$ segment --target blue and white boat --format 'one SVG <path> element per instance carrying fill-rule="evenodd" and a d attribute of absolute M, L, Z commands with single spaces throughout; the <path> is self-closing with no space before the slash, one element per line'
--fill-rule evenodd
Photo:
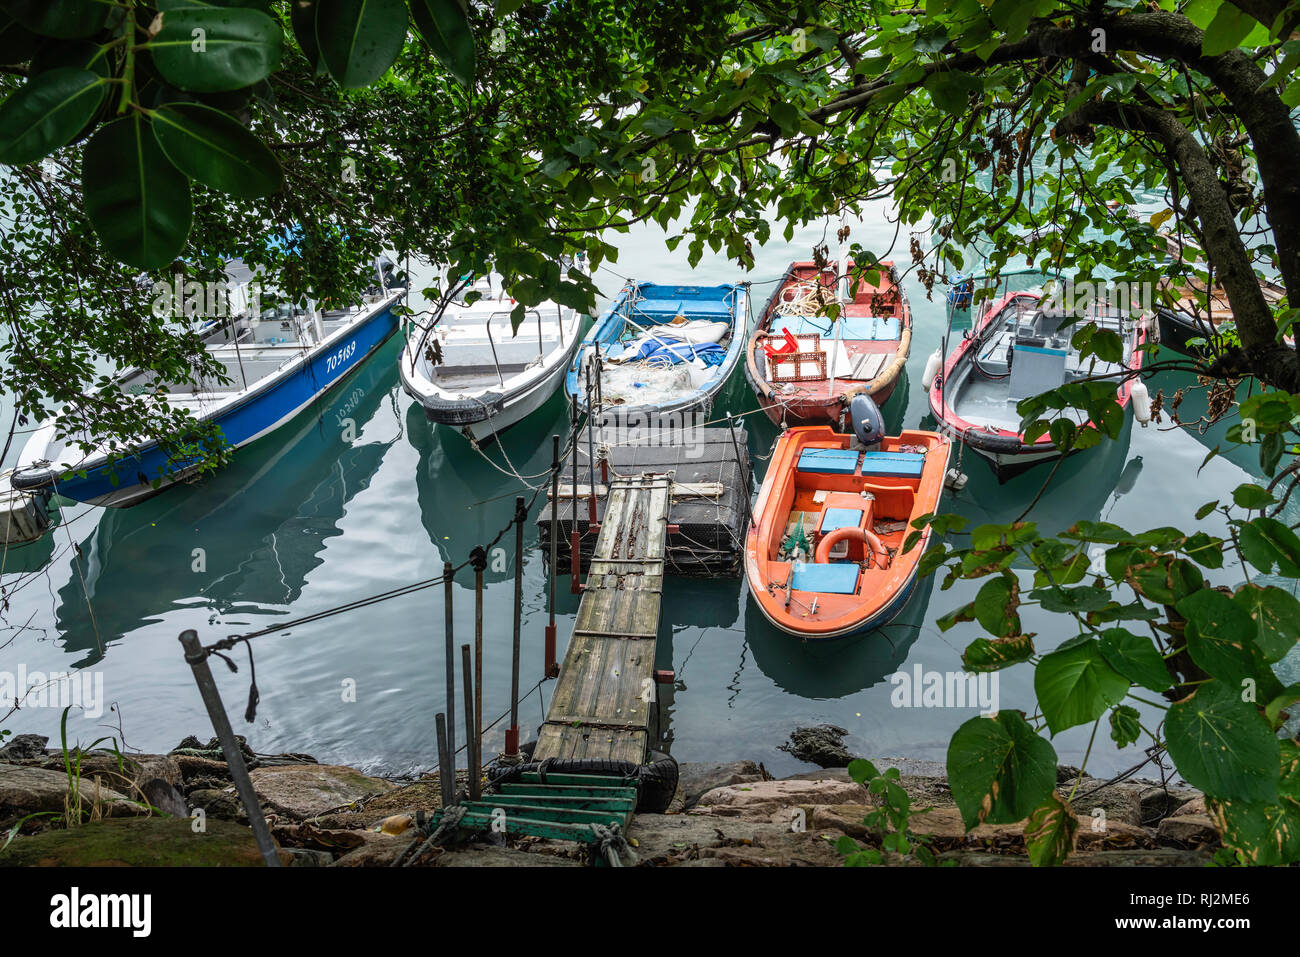
<path fill-rule="evenodd" d="M 743 354 L 749 290 L 747 283 L 706 286 L 670 285 L 630 280 L 585 338 L 566 376 L 565 392 L 581 411 L 590 411 L 605 425 L 658 427 L 671 424 L 701 424 L 695 420 L 701 414 L 706 417 Z M 588 410 L 588 376 L 592 407 Z"/>
<path fill-rule="evenodd" d="M 165 381 L 148 368 L 130 368 L 115 378 L 123 391 L 189 410 L 196 420 L 217 424 L 229 448 L 241 448 L 281 427 L 337 386 L 397 330 L 399 319 L 394 310 L 406 291 L 393 285 L 392 273 L 379 264 L 380 283 L 357 306 L 321 309 L 310 303 L 306 309 L 285 304 L 263 310 L 255 297 L 243 309 L 230 308 L 230 318 L 210 322 L 201 329 L 209 355 L 225 367 L 227 381 L 210 380 L 182 383 Z M 104 440 L 86 443 L 61 435 L 57 416 L 44 421 L 26 443 L 11 479 L 14 488 L 27 491 L 52 488 L 59 496 L 101 506 L 122 507 L 133 505 L 170 486 L 194 476 L 200 464 L 194 459 L 175 459 L 154 439 L 114 452 Z"/>

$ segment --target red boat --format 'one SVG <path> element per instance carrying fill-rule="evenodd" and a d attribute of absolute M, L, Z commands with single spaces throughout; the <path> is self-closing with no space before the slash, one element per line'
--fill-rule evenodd
<path fill-rule="evenodd" d="M 881 263 L 875 285 L 853 274 L 854 264 L 850 259 L 841 274 L 834 263 L 794 262 L 766 305 L 746 348 L 745 375 L 769 418 L 778 426 L 829 424 L 843 433 L 848 402 L 856 395 L 863 393 L 882 405 L 893 392 L 905 366 L 911 342 L 912 320 L 909 305 L 892 263 Z M 839 303 L 839 317 L 828 308 Z"/>

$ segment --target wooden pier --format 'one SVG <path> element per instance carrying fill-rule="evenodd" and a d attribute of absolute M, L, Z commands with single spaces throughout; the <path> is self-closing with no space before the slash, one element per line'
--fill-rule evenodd
<path fill-rule="evenodd" d="M 655 699 L 654 666 L 665 566 L 672 480 L 666 475 L 647 474 L 610 480 L 601 524 L 573 631 L 533 757 L 537 762 L 549 758 L 622 760 L 641 765 L 647 758 Z"/>

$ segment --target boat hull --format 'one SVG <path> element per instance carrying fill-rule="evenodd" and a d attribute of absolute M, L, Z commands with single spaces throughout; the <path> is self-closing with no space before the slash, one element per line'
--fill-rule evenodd
<path fill-rule="evenodd" d="M 852 436 L 838 433 L 825 426 L 793 427 L 779 437 L 746 536 L 746 578 L 751 597 L 769 623 L 782 632 L 805 641 L 835 640 L 868 633 L 889 623 L 903 610 L 916 587 L 920 558 L 931 540 L 928 527 L 911 550 L 904 550 L 915 518 L 937 511 L 950 456 L 951 443 L 941 434 L 910 429 L 870 450 L 862 450 Z M 817 545 L 805 554 L 791 547 L 790 542 L 807 535 Z M 826 457 L 837 463 L 828 468 L 815 465 Z M 857 554 L 847 550 L 855 540 L 861 543 Z"/>
<path fill-rule="evenodd" d="M 818 269 L 813 262 L 796 262 L 791 265 L 766 305 L 747 343 L 744 366 L 746 378 L 765 414 L 777 427 L 821 425 L 843 428 L 845 411 L 850 400 L 855 394 L 866 394 L 882 406 L 894 393 L 903 375 L 910 350 L 912 327 L 910 305 L 891 263 L 880 264 L 888 271 L 888 285 L 880 287 L 879 293 L 897 297 L 898 338 L 865 342 L 852 340 L 858 360 L 876 355 L 886 355 L 878 373 L 871 379 L 844 378 L 825 383 L 814 396 L 802 383 L 782 384 L 771 381 L 770 361 L 764 351 L 764 344 L 779 338 L 773 330 L 779 320 L 792 323 L 799 316 L 787 317 L 777 314 L 784 294 L 813 283 L 827 284 L 827 271 L 831 266 Z M 845 307 L 850 319 L 861 319 L 863 310 L 883 317 L 889 314 L 876 312 L 874 301 L 863 294 Z"/>
<path fill-rule="evenodd" d="M 698 310 L 732 300 L 726 308 L 725 319 L 732 326 L 726 352 L 716 374 L 703 386 L 683 391 L 673 398 L 655 403 L 608 405 L 598 411 L 601 425 L 622 430 L 673 430 L 702 426 L 741 360 L 745 345 L 744 317 L 748 312 L 748 287 L 742 284 L 711 287 L 689 286 L 662 286 L 651 283 L 629 282 L 607 311 L 601 315 L 582 342 L 577 356 L 570 365 L 565 380 L 565 393 L 581 414 L 587 411 L 586 383 L 582 368 L 584 357 L 594 351 L 597 345 L 603 350 L 618 339 L 624 328 L 620 310 L 630 310 L 634 298 L 644 292 L 680 303 L 683 314 L 690 318 L 722 319 L 723 313 L 706 313 Z"/>
<path fill-rule="evenodd" d="M 384 305 L 328 339 L 293 370 L 269 377 L 235 402 L 198 419 L 215 422 L 230 447 L 238 450 L 283 426 L 341 383 L 390 338 L 399 325 L 392 308 L 400 297 L 391 295 Z M 87 469 L 84 476 L 74 474 L 52 482 L 55 492 L 63 497 L 102 507 L 130 507 L 196 475 L 199 466 L 173 462 L 157 444 L 150 444 L 109 463 Z"/>
<path fill-rule="evenodd" d="M 1025 441 L 1023 434 L 1006 429 L 986 428 L 963 419 L 953 407 L 953 402 L 945 392 L 948 383 L 970 359 L 971 352 L 981 340 L 980 335 L 991 326 L 1002 321 L 1002 310 L 1010 308 L 1016 298 L 1029 296 L 1037 300 L 1036 293 L 1009 293 L 991 307 L 970 335 L 965 337 L 945 360 L 941 372 L 931 384 L 928 397 L 931 412 L 939 424 L 939 430 L 956 442 L 960 442 L 991 464 L 999 481 L 1005 481 L 1037 465 L 1062 459 L 1063 453 L 1046 434 L 1031 442 Z M 1134 333 L 1133 346 L 1126 370 L 1137 373 L 1142 366 L 1147 333 L 1145 323 L 1139 323 Z M 1126 379 L 1117 385 L 1115 400 L 1126 412 L 1131 402 L 1132 379 Z"/>

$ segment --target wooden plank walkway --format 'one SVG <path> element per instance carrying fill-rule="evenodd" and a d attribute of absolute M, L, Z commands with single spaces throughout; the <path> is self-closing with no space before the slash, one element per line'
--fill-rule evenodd
<path fill-rule="evenodd" d="M 612 480 L 602 522 L 575 625 L 534 754 L 534 761 L 555 758 L 626 760 L 639 765 L 646 760 L 654 701 L 653 672 L 663 584 L 671 478 L 665 475 L 646 475 Z"/>

